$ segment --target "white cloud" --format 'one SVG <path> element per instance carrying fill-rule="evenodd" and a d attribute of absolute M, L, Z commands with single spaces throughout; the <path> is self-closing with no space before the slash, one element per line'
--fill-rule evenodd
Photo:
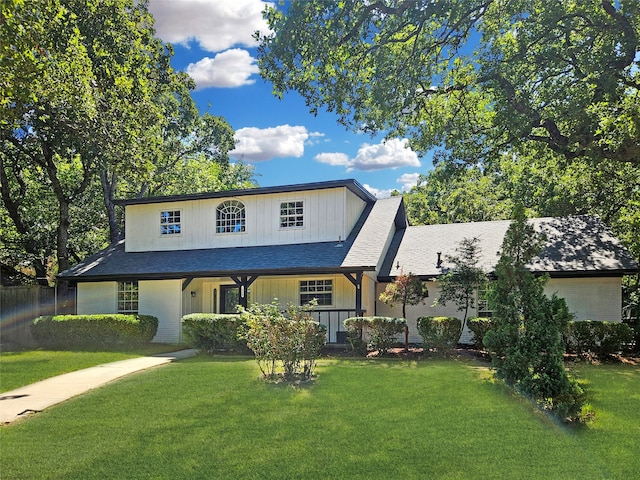
<path fill-rule="evenodd" d="M 348 166 L 350 161 L 349 156 L 346 154 L 337 152 L 335 153 L 320 153 L 314 157 L 316 161 L 333 166 Z"/>
<path fill-rule="evenodd" d="M 167 42 L 188 46 L 191 41 L 199 43 L 202 49 L 212 52 L 219 52 L 238 45 L 256 47 L 256 41 L 252 36 L 254 32 L 258 30 L 266 34 L 269 30 L 267 23 L 262 17 L 262 12 L 266 5 L 273 3 L 260 0 L 150 0 L 149 9 L 156 21 L 155 26 L 157 35 Z"/>
<path fill-rule="evenodd" d="M 417 167 L 421 166 L 420 162 L 416 153 L 410 149 L 406 147 L 408 140 L 395 138 L 375 145 L 363 144 L 358 151 L 356 156 L 350 163 L 349 170 L 374 170 L 390 168 L 392 169 L 409 166 Z"/>
<path fill-rule="evenodd" d="M 305 141 L 311 136 L 319 136 L 319 132 L 308 132 L 304 126 L 298 126 L 283 125 L 275 127 L 262 129 L 254 127 L 242 128 L 236 131 L 235 138 L 237 142 L 234 150 L 228 153 L 230 156 L 249 161 L 263 161 L 278 157 L 293 157 L 300 158 L 304 153 L 304 149 Z"/>
<path fill-rule="evenodd" d="M 363 184 L 364 188 L 367 190 L 377 198 L 380 199 L 384 198 L 388 198 L 390 197 L 393 190 L 391 189 L 387 190 L 374 188 L 367 184 Z"/>
<path fill-rule="evenodd" d="M 315 159 L 320 162 L 335 166 L 347 166 L 347 171 L 358 170 L 367 171 L 385 169 L 394 169 L 409 166 L 419 167 L 421 164 L 416 153 L 410 149 L 406 147 L 408 140 L 395 138 L 375 145 L 363 144 L 358 151 L 355 158 L 351 159 L 345 154 L 336 152 L 332 153 L 323 153 L 316 155 Z"/>
<path fill-rule="evenodd" d="M 250 55 L 248 51 L 235 48 L 218 54 L 213 58 L 206 57 L 196 63 L 192 63 L 187 67 L 186 71 L 195 81 L 198 89 L 210 87 L 217 87 L 221 88 L 238 87 L 255 83 L 255 80 L 250 78 L 251 74 L 256 74 L 260 71 L 255 63 L 255 59 Z"/>
<path fill-rule="evenodd" d="M 412 187 L 416 186 L 419 179 L 420 175 L 419 173 L 407 173 L 402 175 L 398 179 L 397 177 L 396 182 L 402 184 L 401 191 L 409 191 Z"/>

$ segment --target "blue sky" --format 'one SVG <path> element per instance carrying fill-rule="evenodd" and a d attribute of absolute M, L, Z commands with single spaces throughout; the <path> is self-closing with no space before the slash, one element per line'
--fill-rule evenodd
<path fill-rule="evenodd" d="M 347 130 L 336 122 L 337 117 L 329 113 L 310 114 L 301 97 L 296 92 L 288 92 L 281 101 L 271 93 L 273 87 L 259 76 L 256 60 L 256 44 L 252 37 L 254 30 L 267 31 L 267 26 L 261 15 L 265 2 L 261 0 L 150 0 L 149 8 L 156 20 L 156 32 L 161 39 L 174 45 L 175 55 L 172 63 L 174 68 L 188 73 L 196 80 L 197 88 L 193 95 L 200 111 L 224 117 L 236 131 L 237 146 L 231 155 L 255 166 L 256 179 L 260 186 L 269 186 L 351 178 L 355 178 L 377 196 L 386 197 L 393 189 L 406 190 L 416 183 L 419 173 L 426 173 L 431 167 L 431 159 L 419 157 L 405 146 L 406 139 L 395 138 L 384 143 L 381 135 L 376 137 Z"/>

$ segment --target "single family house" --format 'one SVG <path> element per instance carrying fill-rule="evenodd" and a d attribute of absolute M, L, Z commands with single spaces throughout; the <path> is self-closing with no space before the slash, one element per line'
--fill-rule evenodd
<path fill-rule="evenodd" d="M 345 343 L 343 320 L 354 315 L 401 316 L 401 306 L 387 306 L 377 299 L 387 284 L 402 272 L 416 274 L 429 283 L 429 296 L 422 305 L 407 308 L 411 342 L 419 342 L 415 320 L 422 315 L 459 315 L 454 305 L 432 306 L 438 295 L 438 278 L 448 270 L 447 256 L 453 255 L 461 239 L 478 237 L 482 253 L 480 264 L 488 273 L 494 268 L 509 221 L 409 226 L 401 196 L 378 200 L 354 179 L 176 196 L 120 200 L 125 209 L 125 238 L 58 275 L 76 284 L 77 314 L 135 312 L 157 316 L 160 322 L 155 342 L 181 342 L 181 316 L 196 312 L 229 313 L 252 302 L 302 305 L 315 298 L 314 316 L 327 327 L 329 343 Z M 530 266 L 532 272 L 550 275 L 547 291 L 564 297 L 577 319 L 621 321 L 621 276 L 637 272 L 638 266 L 632 256 L 596 216 L 531 219 L 536 229 L 546 234 L 546 248 Z M 472 314 L 490 313 L 480 291 L 478 307 Z"/>

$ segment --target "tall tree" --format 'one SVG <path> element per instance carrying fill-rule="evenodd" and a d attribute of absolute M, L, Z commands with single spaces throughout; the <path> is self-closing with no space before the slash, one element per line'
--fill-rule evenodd
<path fill-rule="evenodd" d="M 554 296 L 550 299 L 545 296 L 543 289 L 548 278 L 535 276 L 524 267 L 541 250 L 542 240 L 527 221 L 522 206 L 516 205 L 515 217 L 504 238 L 501 255 L 495 270 L 496 277 L 491 294 L 494 326 L 485 336 L 483 342 L 491 353 L 493 366 L 496 370 L 497 376 L 525 395 L 534 399 L 546 408 L 552 409 L 563 418 L 576 417 L 580 411 L 582 399 L 580 388 L 570 380 L 564 366 L 564 347 L 561 335 L 571 317 L 564 300 Z"/>
<path fill-rule="evenodd" d="M 312 112 L 325 108 L 337 114 L 342 123 L 356 129 L 411 137 L 413 149 L 424 152 L 441 147 L 443 156 L 473 164 L 493 158 L 509 147 L 537 144 L 570 160 L 578 158 L 607 159 L 640 165 L 640 63 L 639 48 L 640 26 L 640 3 L 634 0 L 567 0 L 563 2 L 482 0 L 442 0 L 428 3 L 411 0 L 370 1 L 352 0 L 329 2 L 322 0 L 293 0 L 280 9 L 270 7 L 265 14 L 272 31 L 261 35 L 258 57 L 262 75 L 273 83 L 277 96 L 293 89 L 301 94 Z"/>
<path fill-rule="evenodd" d="M 242 165 L 230 167 L 226 154 L 233 146 L 233 132 L 224 119 L 207 115 L 200 117 L 190 95 L 194 83 L 186 74 L 173 71 L 170 65 L 172 49 L 154 36 L 153 21 L 145 1 L 121 0 L 6 0 L 0 7 L 0 177 L 2 185 L 2 211 L 12 222 L 2 222 L 0 241 L 15 248 L 11 261 L 30 261 L 38 278 L 45 278 L 51 255 L 60 270 L 65 269 L 88 252 L 118 238 L 119 232 L 113 201 L 117 195 L 143 195 L 153 191 L 159 193 L 192 175 L 198 161 L 206 181 L 199 182 L 201 186 L 232 181 L 249 183 L 251 170 Z M 51 238 L 44 235 L 53 223 L 56 230 L 52 247 Z M 24 248 L 21 260 L 14 254 Z M 110 235 L 101 235 L 108 224 Z"/>

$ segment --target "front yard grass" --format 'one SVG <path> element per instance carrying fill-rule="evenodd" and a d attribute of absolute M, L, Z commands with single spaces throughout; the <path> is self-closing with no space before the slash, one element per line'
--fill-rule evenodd
<path fill-rule="evenodd" d="M 50 350 L 38 350 L 8 351 L 0 353 L 0 392 L 6 392 L 54 376 L 102 364 L 136 357 L 180 350 L 185 347 L 150 343 L 133 347 L 123 347 L 117 350 L 112 349 L 108 351 L 96 349 L 91 349 L 83 351 L 69 350 L 54 351 Z"/>
<path fill-rule="evenodd" d="M 125 478 L 183 479 L 202 478 L 231 479 L 307 478 L 332 479 L 446 478 L 451 479 L 498 478 L 626 479 L 636 477 L 640 467 L 640 368 L 626 365 L 572 366 L 571 371 L 584 380 L 598 416 L 590 426 L 576 429 L 559 426 L 494 380 L 487 368 L 471 360 L 423 360 L 419 361 L 336 359 L 320 360 L 316 382 L 296 387 L 263 383 L 253 359 L 200 356 L 140 373 L 54 407 L 18 423 L 0 428 L 0 469 L 3 479 L 84 479 Z"/>

